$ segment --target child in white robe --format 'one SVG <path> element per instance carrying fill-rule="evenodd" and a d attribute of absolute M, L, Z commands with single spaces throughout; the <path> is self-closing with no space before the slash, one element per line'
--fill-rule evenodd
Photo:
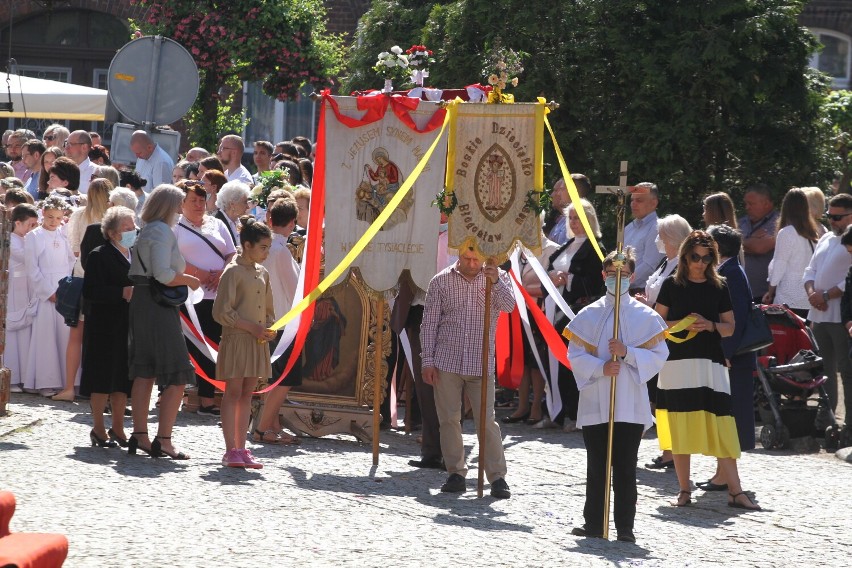
<path fill-rule="evenodd" d="M 3 360 L 5 365 L 11 372 L 11 392 L 22 392 L 23 376 L 30 346 L 31 328 L 36 311 L 37 303 L 28 286 L 25 259 L 24 240 L 26 235 L 38 225 L 38 211 L 33 205 L 21 204 L 14 207 L 11 218 L 13 228 L 10 238 L 10 255 L 8 271 L 8 288 L 6 322 L 6 340 Z"/>
<path fill-rule="evenodd" d="M 24 374 L 23 389 L 28 392 L 36 392 L 48 397 L 54 395 L 62 389 L 65 383 L 65 356 L 70 330 L 55 307 L 58 282 L 71 274 L 75 259 L 69 243 L 61 228 L 67 204 L 62 198 L 51 196 L 42 202 L 43 224 L 29 233 L 25 239 L 25 262 L 28 285 L 33 296 L 37 301 L 37 309 L 32 328 L 29 352 Z"/>

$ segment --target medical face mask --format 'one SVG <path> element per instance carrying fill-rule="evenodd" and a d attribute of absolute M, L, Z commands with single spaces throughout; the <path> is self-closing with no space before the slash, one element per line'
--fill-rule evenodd
<path fill-rule="evenodd" d="M 608 293 L 615 295 L 616 289 L 616 276 L 606 276 L 605 283 Z M 627 292 L 629 288 L 630 280 L 630 276 L 623 276 L 621 279 L 621 293 L 623 294 Z"/>
<path fill-rule="evenodd" d="M 122 232 L 121 241 L 120 241 L 122 246 L 128 249 L 132 247 L 135 243 L 137 236 L 137 232 L 134 228 L 134 230 Z"/>
<path fill-rule="evenodd" d="M 656 238 L 655 237 L 655 242 L 658 252 L 662 254 L 666 254 L 666 251 L 665 244 L 660 238 L 658 234 Z"/>

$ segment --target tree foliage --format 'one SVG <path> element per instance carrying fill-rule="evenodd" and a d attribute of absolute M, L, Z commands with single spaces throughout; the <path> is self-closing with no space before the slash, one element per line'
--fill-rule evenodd
<path fill-rule="evenodd" d="M 834 147 L 838 154 L 838 158 L 841 165 L 839 187 L 842 192 L 852 193 L 850 186 L 852 182 L 852 91 L 839 90 L 830 93 L 824 106 L 832 125 Z"/>
<path fill-rule="evenodd" d="M 265 93 L 281 100 L 294 99 L 305 84 L 311 84 L 318 88 L 331 85 L 342 67 L 342 39 L 325 31 L 326 12 L 321 0 L 199 0 L 192 2 L 181 0 L 132 0 L 136 4 L 149 8 L 144 19 L 134 23 L 142 33 L 162 35 L 173 39 L 188 49 L 194 58 L 201 74 L 201 86 L 196 104 L 191 114 L 190 136 L 194 143 L 209 147 L 215 144 L 219 133 L 217 127 L 238 124 L 228 99 L 241 81 L 261 81 Z"/>
<path fill-rule="evenodd" d="M 695 223 L 700 219 L 702 195 L 715 191 L 729 191 L 737 203 L 745 186 L 760 181 L 769 184 L 779 196 L 792 185 L 825 185 L 837 160 L 830 146 L 830 126 L 821 105 L 827 93 L 826 79 L 808 67 L 809 57 L 817 45 L 814 37 L 796 21 L 804 3 L 800 0 L 717 0 L 709 3 L 690 0 L 558 0 L 542 3 L 517 0 L 464 0 L 411 3 L 417 9 L 409 11 L 406 0 L 375 0 L 359 28 L 349 85 L 354 88 L 377 87 L 362 62 L 384 48 L 385 36 L 404 47 L 406 42 L 423 43 L 435 52 L 436 63 L 430 70 L 430 83 L 444 88 L 457 87 L 484 80 L 480 76 L 482 56 L 499 36 L 506 47 L 529 53 L 519 87 L 513 90 L 517 101 L 530 101 L 541 95 L 562 105 L 550 118 L 572 171 L 587 173 L 597 183 L 615 182 L 620 160 L 629 160 L 629 182 L 655 181 L 662 192 L 661 210 L 679 212 Z M 546 176 L 553 181 L 560 175 L 550 152 Z M 395 25 L 399 13 L 405 12 L 405 24 Z"/>

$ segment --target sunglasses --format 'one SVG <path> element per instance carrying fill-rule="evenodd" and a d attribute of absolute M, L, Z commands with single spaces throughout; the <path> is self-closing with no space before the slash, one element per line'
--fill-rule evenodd
<path fill-rule="evenodd" d="M 702 256 L 692 252 L 689 256 L 690 261 L 696 263 L 701 262 L 705 264 L 710 264 L 714 259 L 713 255 L 708 254 Z"/>
<path fill-rule="evenodd" d="M 43 137 L 44 140 L 49 141 L 53 141 L 56 137 L 53 135 L 47 135 Z"/>
<path fill-rule="evenodd" d="M 843 214 L 826 214 L 825 217 L 830 220 L 836 222 L 840 221 L 847 216 L 852 215 L 852 213 L 845 213 Z"/>

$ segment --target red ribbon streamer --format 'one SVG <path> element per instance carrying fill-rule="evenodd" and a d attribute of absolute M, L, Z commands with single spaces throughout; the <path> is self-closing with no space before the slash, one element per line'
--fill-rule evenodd
<path fill-rule="evenodd" d="M 498 382 L 502 386 L 513 389 L 519 388 L 524 372 L 524 358 L 521 322 L 519 310 L 517 307 L 510 313 L 501 312 L 498 318 L 495 346 Z"/>
<path fill-rule="evenodd" d="M 529 312 L 532 314 L 535 321 L 539 328 L 548 347 L 556 359 L 566 368 L 571 369 L 567 354 L 567 349 L 561 335 L 557 332 L 552 324 L 538 306 L 536 302 L 528 293 L 520 283 L 513 272 L 509 271 L 510 275 L 523 296 Z"/>
<path fill-rule="evenodd" d="M 350 128 L 354 128 L 368 125 L 382 119 L 390 105 L 395 115 L 409 128 L 419 133 L 428 133 L 440 127 L 443 123 L 446 113 L 446 109 L 439 109 L 422 129 L 418 128 L 410 114 L 414 110 L 418 108 L 421 100 L 416 98 L 397 95 L 357 96 L 356 101 L 358 110 L 367 112 L 360 119 L 354 118 L 341 113 L 337 101 L 331 96 L 330 91 L 326 90 L 322 93 L 323 99 L 329 103 L 338 121 Z M 317 148 L 319 152 L 319 142 Z M 315 172 L 319 168 L 315 167 Z"/>

